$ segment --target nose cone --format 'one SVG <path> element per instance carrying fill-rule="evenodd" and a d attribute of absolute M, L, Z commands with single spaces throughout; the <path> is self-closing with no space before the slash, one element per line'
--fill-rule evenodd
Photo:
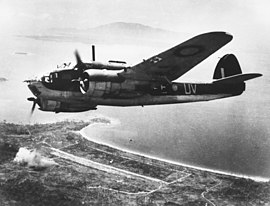
<path fill-rule="evenodd" d="M 32 82 L 28 84 L 28 86 L 31 91 L 35 96 L 38 96 L 42 93 L 38 90 L 37 86 L 37 82 Z"/>

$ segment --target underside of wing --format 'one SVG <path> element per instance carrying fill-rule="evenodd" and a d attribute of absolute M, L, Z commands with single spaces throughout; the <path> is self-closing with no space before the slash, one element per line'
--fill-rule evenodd
<path fill-rule="evenodd" d="M 134 66 L 128 71 L 120 75 L 132 78 L 153 81 L 158 81 L 165 80 L 170 81 L 174 80 L 178 78 L 187 72 L 202 61 L 215 52 L 223 46 L 232 40 L 232 35 L 224 32 L 211 32 L 196 36 L 170 49 L 152 57 Z"/>

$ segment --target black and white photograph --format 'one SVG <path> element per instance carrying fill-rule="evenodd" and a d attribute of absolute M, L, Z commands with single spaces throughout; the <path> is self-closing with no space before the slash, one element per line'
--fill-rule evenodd
<path fill-rule="evenodd" d="M 209 206 L 270 206 L 270 12 L 270 0 L 147 0 L 143 1 L 125 0 L 0 0 L 0 206 L 120 206 L 176 206 L 180 205 Z"/>

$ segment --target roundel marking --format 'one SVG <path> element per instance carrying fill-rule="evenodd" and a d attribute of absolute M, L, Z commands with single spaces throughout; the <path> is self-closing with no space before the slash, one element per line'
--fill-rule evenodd
<path fill-rule="evenodd" d="M 172 89 L 175 93 L 178 89 L 178 86 L 175 84 L 172 85 Z"/>
<path fill-rule="evenodd" d="M 196 45 L 190 45 L 192 46 L 187 46 L 181 47 L 175 50 L 174 54 L 177 56 L 184 57 L 193 56 L 201 52 L 201 50 L 202 52 L 204 48 L 202 46 Z"/>

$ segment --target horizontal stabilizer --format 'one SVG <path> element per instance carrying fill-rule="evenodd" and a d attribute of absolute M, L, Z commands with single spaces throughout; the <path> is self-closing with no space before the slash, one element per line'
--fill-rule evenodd
<path fill-rule="evenodd" d="M 262 74 L 256 73 L 250 73 L 246 74 L 239 74 L 231 76 L 213 81 L 213 83 L 218 84 L 234 84 L 241 83 L 248 80 L 262 76 Z"/>

